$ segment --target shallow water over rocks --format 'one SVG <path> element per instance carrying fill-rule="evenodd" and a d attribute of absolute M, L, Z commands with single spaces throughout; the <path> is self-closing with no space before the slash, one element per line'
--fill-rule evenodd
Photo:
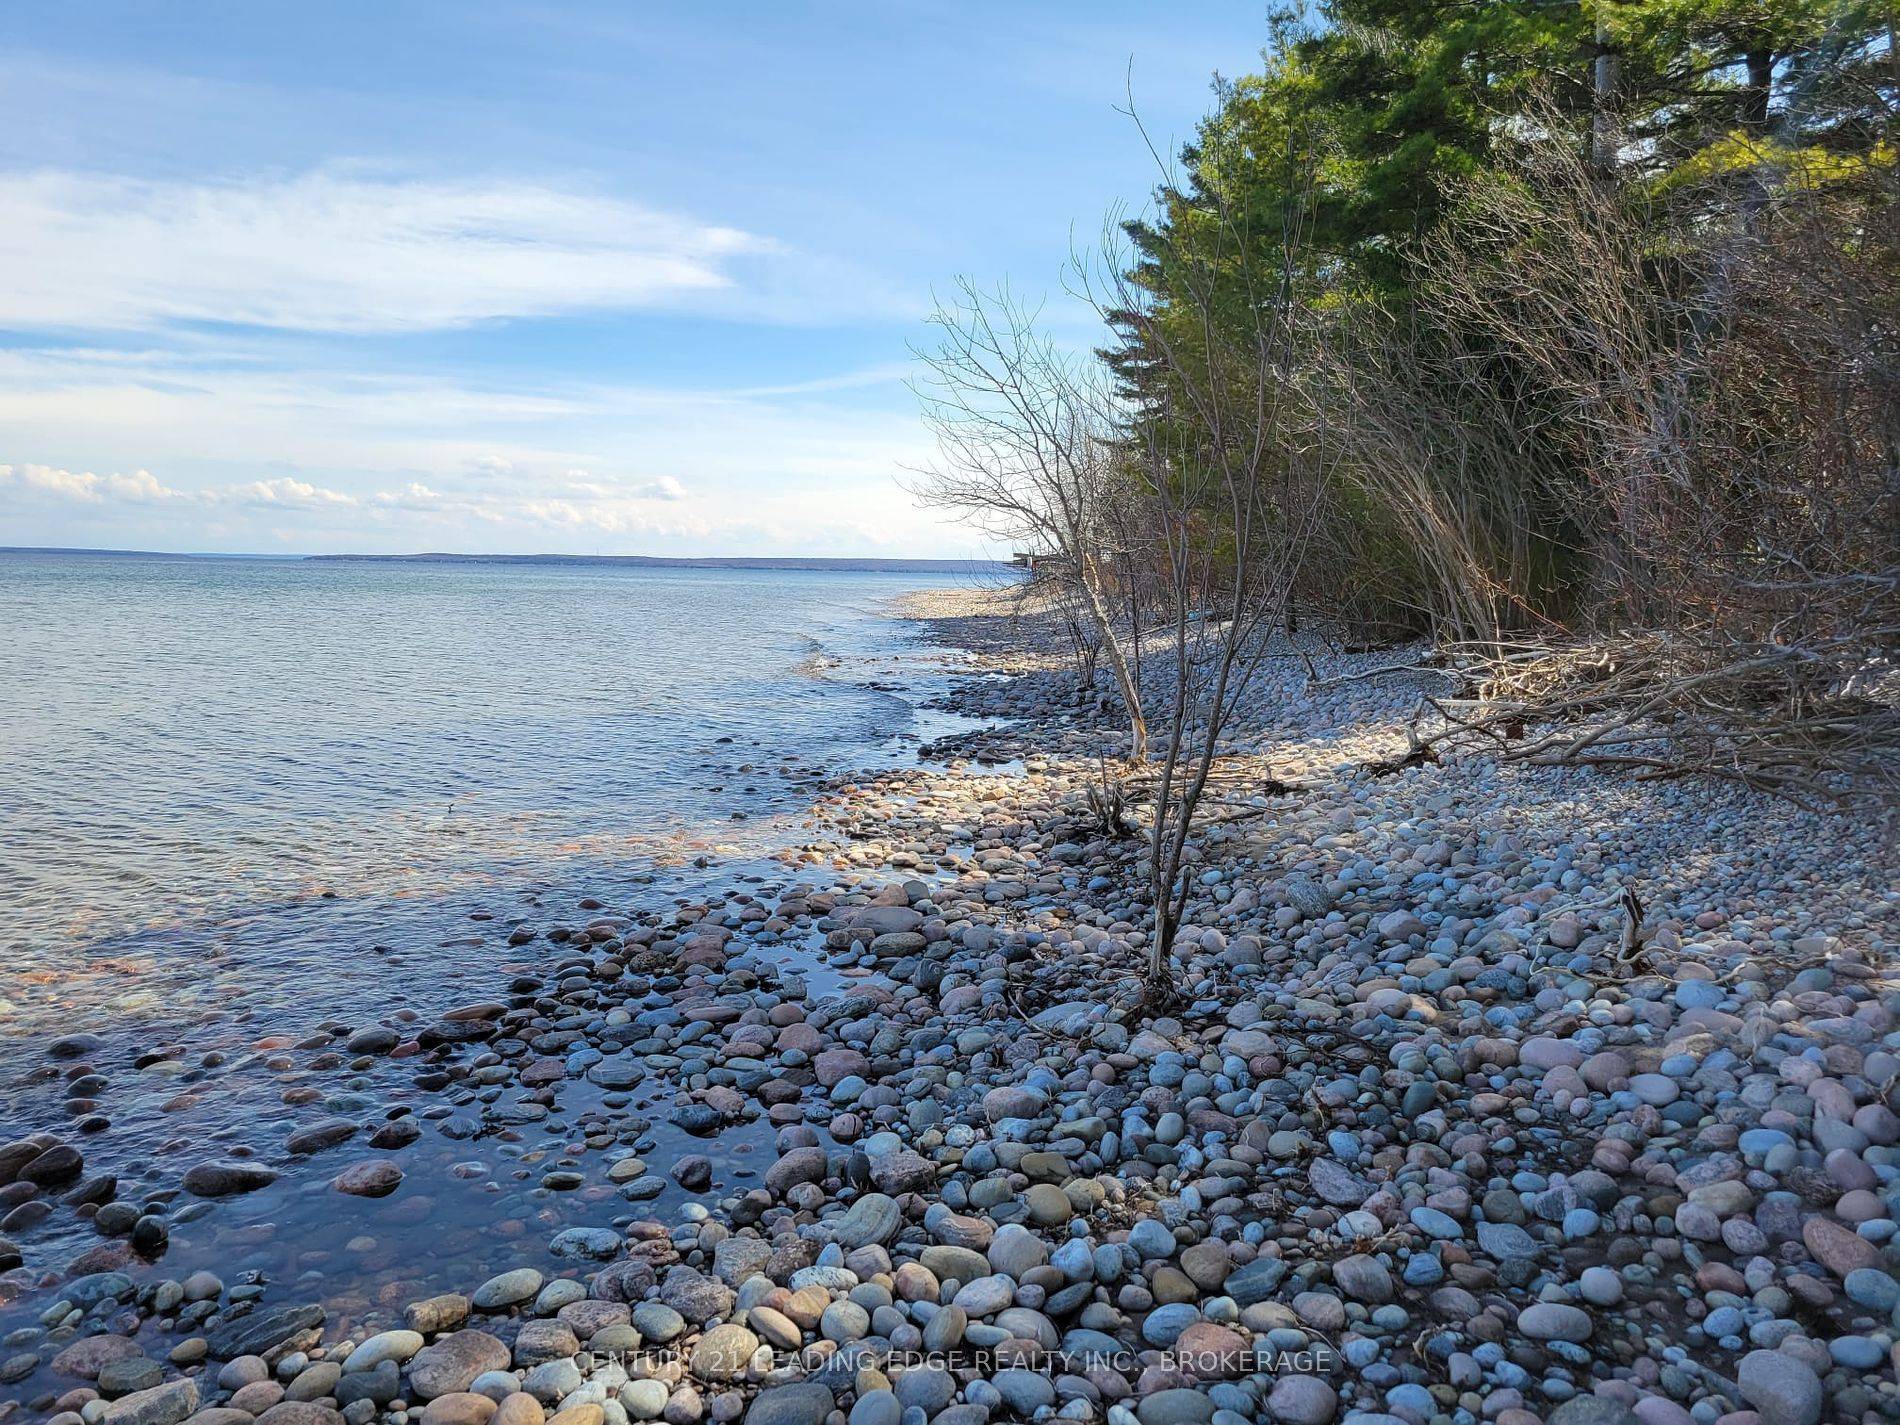
<path fill-rule="evenodd" d="M 783 574 L 613 582 L 618 576 L 405 570 L 342 571 L 170 561 L 96 567 L 14 560 L 0 568 L 0 604 L 26 622 L 5 681 L 14 700 L 79 696 L 139 666 L 157 615 L 140 601 L 174 600 L 178 638 L 229 659 L 197 675 L 219 691 L 215 714 L 196 730 L 191 695 L 139 712 L 131 691 L 89 711 L 94 748 L 150 735 L 148 762 L 129 744 L 118 768 L 59 765 L 30 706 L 0 743 L 22 827 L 61 825 L 61 838 L 12 846 L 0 1065 L 7 1106 L 0 1142 L 54 1138 L 76 1163 L 0 1189 L 0 1232 L 26 1259 L 0 1279 L 0 1336 L 37 1319 L 60 1294 L 52 1278 L 108 1271 L 178 1281 L 206 1271 L 267 1305 L 321 1302 L 333 1326 L 366 1331 L 398 1323 L 402 1304 L 526 1263 L 551 1272 L 589 1261 L 590 1233 L 638 1218 L 677 1221 L 682 1207 L 759 1178 L 772 1161 L 773 1128 L 754 1101 L 726 1113 L 674 1098 L 668 1064 L 498 1066 L 450 1084 L 433 1059 L 479 1053 L 490 1013 L 530 1002 L 601 917 L 649 918 L 751 892 L 766 901 L 789 877 L 768 855 L 797 840 L 803 810 L 829 770 L 900 763 L 923 741 L 969 724 L 920 707 L 944 686 L 946 656 L 920 647 L 879 605 L 923 576 Z M 267 594 L 323 622 L 315 642 L 351 639 L 350 616 L 407 602 L 458 622 L 462 639 L 427 629 L 432 666 L 401 666 L 423 646 L 392 626 L 359 638 L 363 670 L 325 669 L 315 683 L 358 701 L 312 706 L 299 682 L 324 663 L 269 635 L 244 642 L 245 601 Z M 731 955 L 794 995 L 833 996 L 858 978 L 832 969 L 806 933 L 736 938 Z M 497 700 L 473 627 L 553 618 Z M 105 622 L 92 668 L 59 675 L 54 619 L 79 620 L 90 603 Z M 663 646 L 651 633 L 724 627 L 719 646 Z M 452 791 L 443 780 L 469 783 L 425 826 L 400 809 Z M 263 790 L 236 806 L 235 767 L 249 764 Z M 598 666 L 602 621 L 615 627 L 615 666 Z M 628 600 L 646 612 L 647 642 L 629 641 Z M 41 1385 L 38 1372 L 5 1385 L 23 1399 Z M 136 822 L 172 798 L 148 839 Z M 645 1003 L 665 1020 L 669 994 L 656 986 Z M 234 764 L 196 773 L 225 750 Z"/>

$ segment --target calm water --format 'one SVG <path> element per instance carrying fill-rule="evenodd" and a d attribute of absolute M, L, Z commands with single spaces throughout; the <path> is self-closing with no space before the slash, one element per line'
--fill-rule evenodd
<path fill-rule="evenodd" d="M 318 995 L 424 903 L 436 907 L 630 873 L 711 851 L 769 848 L 819 772 L 874 759 L 919 726 L 910 697 L 867 685 L 917 674 L 904 627 L 877 615 L 882 602 L 933 577 L 874 573 L 551 568 L 0 555 L 0 989 L 14 1026 L 79 1011 L 138 1011 L 157 987 L 121 973 L 164 974 L 168 959 L 240 952 L 231 968 L 278 978 L 310 972 Z"/>
<path fill-rule="evenodd" d="M 325 1300 L 337 1325 L 390 1320 L 402 1302 L 431 1290 L 471 1287 L 501 1265 L 536 1262 L 558 1227 L 606 1224 L 630 1205 L 601 1186 L 560 1194 L 538 1187 L 544 1163 L 600 1103 L 585 1079 L 563 1085 L 558 1113 L 511 1144 L 430 1134 L 400 1155 L 410 1176 L 389 1199 L 348 1198 L 329 1189 L 335 1155 L 283 1162 L 283 1136 L 314 1118 L 432 1108 L 408 1063 L 339 1075 L 316 1054 L 276 1047 L 326 1021 L 366 1026 L 405 1006 L 421 1013 L 495 995 L 508 975 L 565 954 L 545 940 L 510 948 L 511 925 L 584 924 L 583 896 L 624 911 L 791 877 L 768 853 L 807 838 L 802 819 L 822 775 L 903 760 L 952 722 L 921 707 L 949 677 L 941 657 L 881 610 L 896 593 L 953 579 L 916 574 L 501 567 L 0 555 L 0 1140 L 49 1131 L 83 1148 L 87 1174 L 117 1174 L 121 1200 L 174 1205 L 170 1250 L 134 1275 L 180 1277 L 199 1266 L 261 1272 L 271 1300 Z M 106 1242 L 62 1205 L 45 1222 L 5 1228 L 27 1253 L 27 1267 L 0 1275 L 0 1334 L 33 1320 L 48 1298 L 40 1283 Z M 174 1188 L 192 1162 L 248 1149 L 286 1169 L 281 1182 L 194 1217 Z M 659 1173 L 690 1142 L 667 1124 L 667 1087 L 654 1080 L 624 1109 L 653 1122 L 637 1147 Z M 715 1191 L 769 1162 L 770 1128 L 761 1120 L 720 1135 Z M 52 1035 L 96 1033 L 85 1100 L 69 1098 L 72 1064 L 46 1058 Z M 668 1178 L 665 1195 L 641 1208 L 671 1221 L 684 1195 Z"/>

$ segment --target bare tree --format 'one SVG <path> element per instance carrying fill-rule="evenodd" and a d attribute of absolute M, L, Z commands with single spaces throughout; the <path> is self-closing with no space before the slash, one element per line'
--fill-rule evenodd
<path fill-rule="evenodd" d="M 1092 290 L 1125 355 L 1149 373 L 1126 438 L 1153 544 L 1154 621 L 1169 645 L 1158 764 L 1153 773 L 1146 869 L 1154 910 L 1144 978 L 1149 1004 L 1163 1006 L 1178 996 L 1171 955 L 1191 891 L 1190 850 L 1198 815 L 1229 730 L 1274 636 L 1283 628 L 1312 536 L 1334 447 L 1323 408 L 1312 401 L 1302 376 L 1311 315 L 1299 292 L 1311 208 L 1306 190 L 1295 181 L 1272 230 L 1262 233 L 1211 189 L 1189 196 L 1164 188 L 1164 202 L 1193 206 L 1195 221 L 1144 229 L 1148 271 L 1165 273 L 1164 283 L 1135 277 L 1125 247 L 1111 240 Z M 1299 168 L 1301 136 L 1288 134 L 1288 171 Z"/>
<path fill-rule="evenodd" d="M 958 281 L 956 299 L 940 305 L 930 319 L 938 334 L 935 347 L 917 352 L 928 373 L 912 384 L 939 445 L 939 461 L 921 474 L 913 492 L 925 503 L 954 512 L 973 526 L 1051 557 L 1044 568 L 1065 584 L 1094 636 L 1079 645 L 1104 653 L 1127 712 L 1131 759 L 1148 756 L 1148 732 L 1139 688 L 1111 608 L 1113 577 L 1105 541 L 1114 524 L 1109 505 L 1119 489 L 1111 403 L 1102 375 L 1087 357 L 1066 352 L 1037 327 L 1038 311 L 1017 300 L 1006 287 L 988 293 L 966 279 Z"/>

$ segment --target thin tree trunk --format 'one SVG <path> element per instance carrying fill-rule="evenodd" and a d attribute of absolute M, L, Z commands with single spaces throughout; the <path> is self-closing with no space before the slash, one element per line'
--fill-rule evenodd
<path fill-rule="evenodd" d="M 1756 50 L 1745 54 L 1747 81 L 1742 91 L 1740 116 L 1743 127 L 1752 133 L 1761 134 L 1768 130 L 1773 81 L 1773 52 Z"/>
<path fill-rule="evenodd" d="M 1135 682 L 1100 591 L 1100 573 L 1092 553 L 1080 550 L 1077 564 L 1079 579 L 1090 614 L 1095 623 L 1125 704 L 1130 726 L 1131 745 L 1130 754 L 1132 760 L 1146 760 L 1148 753 L 1148 730 L 1143 713 L 1140 692 Z"/>
<path fill-rule="evenodd" d="M 1617 165 L 1617 136 L 1614 112 L 1615 94 L 1620 78 L 1620 56 L 1613 47 L 1607 19 L 1608 0 L 1597 0 L 1595 33 L 1596 53 L 1593 70 L 1592 119 L 1592 163 L 1599 173 L 1606 176 L 1614 175 Z"/>

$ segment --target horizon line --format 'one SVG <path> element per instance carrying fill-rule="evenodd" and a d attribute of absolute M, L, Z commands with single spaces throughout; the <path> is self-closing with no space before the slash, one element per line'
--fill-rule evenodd
<path fill-rule="evenodd" d="M 685 566 L 696 565 L 731 566 L 897 565 L 959 567 L 986 566 L 1004 569 L 1015 567 L 1010 560 L 975 556 L 950 557 L 893 555 L 681 555 L 418 551 L 398 553 L 353 552 L 287 553 L 165 550 L 82 546 L 0 545 L 0 555 L 82 555 L 103 557 L 303 561 L 424 562 L 552 562 L 615 563 Z"/>

